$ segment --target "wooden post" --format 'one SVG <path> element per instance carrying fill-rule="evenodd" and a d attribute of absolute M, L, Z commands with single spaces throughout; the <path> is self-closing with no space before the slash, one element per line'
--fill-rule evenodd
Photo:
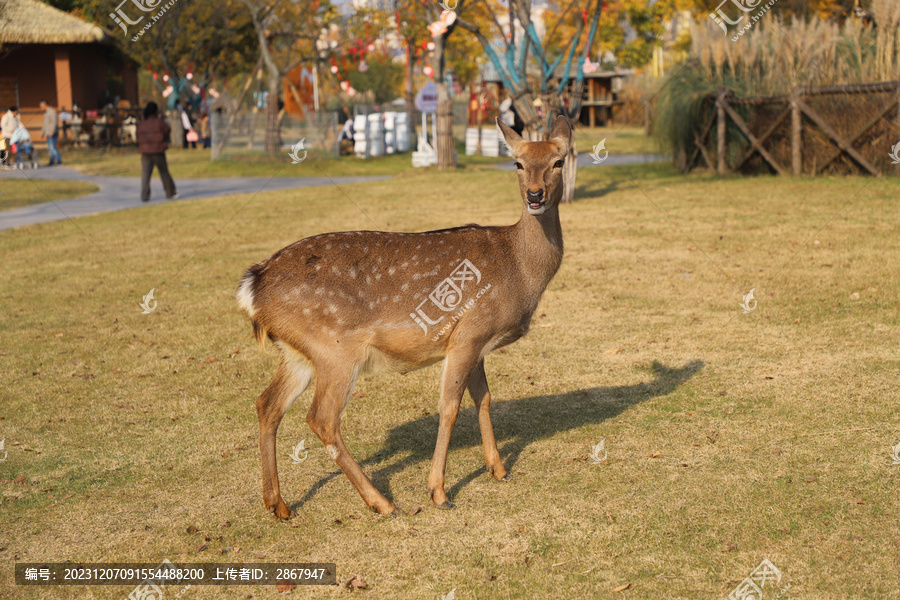
<path fill-rule="evenodd" d="M 590 104 L 589 111 L 589 127 L 594 128 L 596 123 L 595 116 L 595 106 L 593 105 L 595 98 L 595 93 L 594 95 L 595 87 L 595 80 L 591 78 L 588 82 L 588 100 Z"/>
<path fill-rule="evenodd" d="M 791 138 L 792 160 L 792 172 L 793 176 L 798 176 L 802 174 L 802 116 L 798 101 L 800 92 L 799 86 L 795 86 L 792 90 L 790 103 L 791 117 Z"/>
<path fill-rule="evenodd" d="M 717 116 L 717 170 L 718 174 L 723 175 L 727 173 L 725 156 L 726 152 L 726 113 L 724 105 L 727 93 L 727 89 L 722 89 L 718 95 L 716 100 Z"/>

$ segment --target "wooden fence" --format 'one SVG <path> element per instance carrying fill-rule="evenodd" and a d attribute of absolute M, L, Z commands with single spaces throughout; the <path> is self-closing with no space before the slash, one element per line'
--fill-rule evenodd
<path fill-rule="evenodd" d="M 728 172 L 759 173 L 768 172 L 780 175 L 867 174 L 877 177 L 888 174 L 900 174 L 900 167 L 891 155 L 896 156 L 895 144 L 900 144 L 900 82 L 816 87 L 796 86 L 788 96 L 757 98 L 739 98 L 726 88 L 705 99 L 701 121 L 706 124 L 696 133 L 692 149 L 678 160 L 683 171 L 689 171 L 699 166 L 724 174 Z"/>

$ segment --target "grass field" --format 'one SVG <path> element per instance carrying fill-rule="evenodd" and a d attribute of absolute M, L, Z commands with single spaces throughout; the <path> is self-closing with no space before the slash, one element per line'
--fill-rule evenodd
<path fill-rule="evenodd" d="M 891 447 L 900 441 L 900 310 L 900 221 L 897 180 L 682 177 L 667 166 L 580 169 L 575 203 L 561 208 L 566 250 L 562 268 L 545 293 L 528 337 L 486 359 L 498 445 L 513 481 L 497 484 L 484 470 L 476 417 L 467 396 L 453 435 L 447 469 L 448 492 L 458 507 L 445 513 L 429 505 L 425 488 L 437 427 L 438 365 L 414 373 L 361 379 L 343 420 L 342 435 L 377 487 L 405 511 L 420 503 L 420 513 L 394 518 L 372 515 L 304 422 L 312 392 L 302 395 L 281 426 L 278 451 L 282 493 L 298 516 L 281 523 L 262 507 L 254 400 L 270 381 L 277 354 L 270 344 L 260 356 L 233 296 L 244 269 L 289 243 L 323 231 L 379 228 L 410 232 L 470 223 L 512 224 L 521 211 L 514 175 L 477 165 L 452 173 L 404 170 L 390 181 L 174 203 L 0 232 L 4 284 L 0 292 L 0 433 L 9 456 L 0 466 L 0 595 L 4 598 L 123 598 L 133 587 L 15 587 L 13 563 L 45 561 L 126 562 L 335 561 L 339 583 L 363 577 L 369 598 L 440 599 L 455 589 L 456 599 L 596 598 L 723 599 L 766 558 L 784 574 L 777 587 L 770 581 L 763 598 L 821 599 L 897 598 L 899 586 L 898 466 L 892 466 Z M 273 587 L 192 587 L 182 598 L 283 598 Z M 298 587 L 288 597 L 331 598 L 347 589 Z M 307 461 L 292 465 L 286 454 L 303 439 L 310 450 Z M 153 287 L 159 308 L 145 316 L 138 303 Z M 608 459 L 593 465 L 588 453 L 603 439 Z M 759 305 L 744 315 L 739 303 L 752 288 Z"/>
<path fill-rule="evenodd" d="M 95 185 L 81 182 L 40 180 L 39 185 L 27 180 L 23 180 L 7 178 L 1 178 L 0 183 L 0 211 L 48 202 L 84 196 L 94 192 L 100 189 Z"/>

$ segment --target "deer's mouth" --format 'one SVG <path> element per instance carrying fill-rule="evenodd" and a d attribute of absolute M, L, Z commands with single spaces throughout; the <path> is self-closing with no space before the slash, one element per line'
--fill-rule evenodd
<path fill-rule="evenodd" d="M 546 204 L 544 200 L 538 202 L 526 201 L 526 207 L 529 213 L 533 215 L 539 215 L 543 213 L 546 207 Z"/>

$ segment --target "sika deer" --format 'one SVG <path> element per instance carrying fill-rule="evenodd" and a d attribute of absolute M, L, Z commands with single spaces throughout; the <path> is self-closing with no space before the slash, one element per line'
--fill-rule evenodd
<path fill-rule="evenodd" d="M 525 335 L 542 294 L 562 262 L 563 244 L 558 205 L 563 193 L 563 166 L 572 133 L 568 120 L 558 116 L 547 141 L 527 142 L 498 120 L 498 124 L 515 158 L 523 207 L 521 219 L 514 225 L 499 227 L 468 226 L 420 233 L 361 231 L 322 234 L 298 241 L 248 269 L 236 294 L 239 305 L 250 317 L 256 339 L 262 344 L 267 335 L 282 353 L 273 381 L 257 400 L 265 507 L 284 519 L 291 515 L 280 493 L 276 459 L 276 433 L 285 412 L 316 376 L 315 394 L 306 421 L 370 508 L 382 514 L 393 514 L 398 508 L 377 490 L 348 451 L 341 436 L 340 421 L 359 374 L 380 368 L 407 371 L 444 360 L 439 407 L 440 424 L 427 488 L 434 503 L 444 509 L 454 507 L 444 490 L 444 473 L 451 432 L 466 388 L 476 404 L 487 468 L 497 480 L 509 479 L 498 452 L 490 416 L 490 399 L 483 357 Z"/>

